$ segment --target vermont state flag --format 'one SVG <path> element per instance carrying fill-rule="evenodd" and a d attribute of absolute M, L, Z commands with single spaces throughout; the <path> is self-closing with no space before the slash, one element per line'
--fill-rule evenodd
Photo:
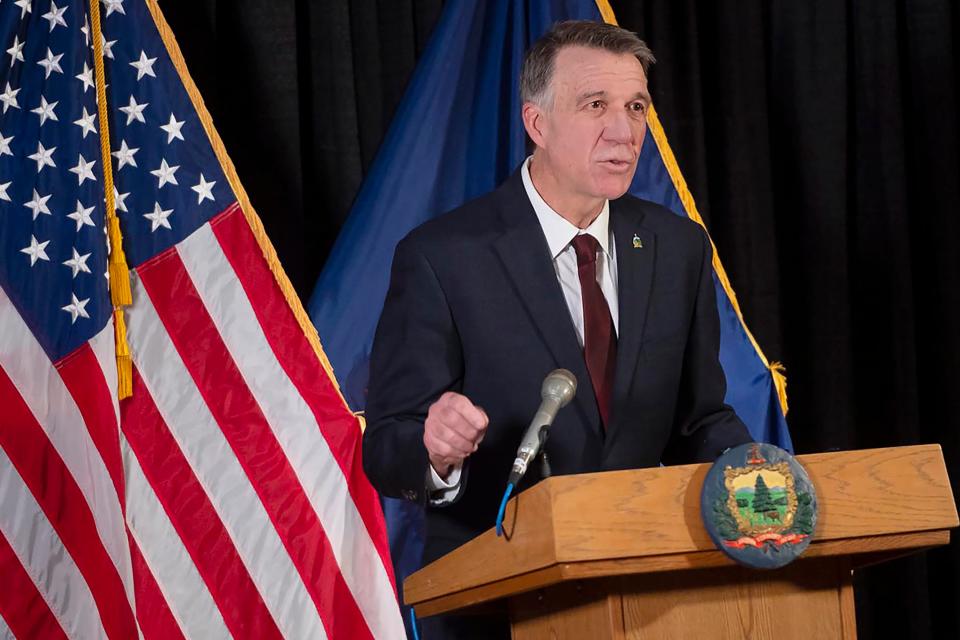
<path fill-rule="evenodd" d="M 517 168 L 527 155 L 526 138 L 520 115 L 519 76 L 525 50 L 555 22 L 572 19 L 616 21 L 607 0 L 452 0 L 447 4 L 413 76 L 389 130 L 314 290 L 308 307 L 345 396 L 355 411 L 364 408 L 369 356 L 375 329 L 386 292 L 395 245 L 414 227 L 495 188 Z M 745 324 L 732 289 L 715 250 L 713 267 L 721 329 L 720 359 L 728 381 L 726 402 L 734 407 L 756 440 L 792 448 L 785 420 L 786 406 L 785 381 L 777 365 L 768 362 Z M 659 204 L 703 224 L 670 148 L 656 110 L 649 109 L 647 132 L 630 194 Z M 398 582 L 419 568 L 423 521 L 416 507 L 388 499 L 384 501 Z"/>

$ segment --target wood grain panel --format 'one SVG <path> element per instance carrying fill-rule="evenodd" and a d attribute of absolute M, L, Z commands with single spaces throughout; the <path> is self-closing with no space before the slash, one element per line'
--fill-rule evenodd
<path fill-rule="evenodd" d="M 512 640 L 625 640 L 622 604 L 620 594 L 602 581 L 581 582 L 577 581 L 519 596 L 510 601 Z"/>
<path fill-rule="evenodd" d="M 719 551 L 697 553 L 561 564 L 427 600 L 415 605 L 418 618 L 474 606 L 567 581 L 635 574 L 735 566 L 733 562 Z M 818 557 L 852 556 L 852 564 L 857 567 L 884 561 L 918 550 L 948 544 L 950 534 L 946 530 L 858 539 L 832 541 L 810 547 L 799 563 Z"/>
<path fill-rule="evenodd" d="M 624 578 L 622 595 L 625 638 L 629 640 L 649 639 L 666 640 L 695 637 L 699 640 L 709 640 L 845 638 L 841 612 L 840 591 L 837 585 L 837 559 L 827 559 L 796 565 L 772 572 L 756 572 L 737 567 L 710 571 L 699 570 Z"/>
<path fill-rule="evenodd" d="M 558 562 L 683 553 L 715 549 L 700 520 L 700 492 L 709 465 L 683 466 L 552 478 L 554 528 Z M 819 516 L 814 542 L 950 528 L 958 526 L 957 513 L 939 445 L 918 446 L 807 455 L 798 458 L 810 475 L 819 499 Z"/>
<path fill-rule="evenodd" d="M 732 564 L 711 543 L 699 518 L 699 492 L 709 464 L 553 477 L 528 490 L 509 503 L 506 520 L 509 539 L 497 538 L 492 529 L 408 578 L 404 586 L 405 602 L 416 605 L 418 615 L 430 615 L 577 577 L 702 568 Z M 805 558 L 863 553 L 879 558 L 891 551 L 945 544 L 959 520 L 939 445 L 915 446 L 799 456 L 813 481 L 820 505 L 820 515 L 814 540 L 806 552 Z"/>

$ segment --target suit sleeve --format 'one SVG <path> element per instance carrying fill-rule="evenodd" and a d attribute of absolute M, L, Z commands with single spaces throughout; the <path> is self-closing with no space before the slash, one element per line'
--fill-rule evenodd
<path fill-rule="evenodd" d="M 664 455 L 664 462 L 668 464 L 712 461 L 728 448 L 753 441 L 748 430 L 732 408 L 724 402 L 726 391 L 726 379 L 719 360 L 720 330 L 712 267 L 712 246 L 705 232 L 698 228 L 701 241 L 699 279 L 691 324 L 683 361 L 683 371 L 671 440 Z"/>
<path fill-rule="evenodd" d="M 428 499 L 426 481 L 429 468 L 428 454 L 423 443 L 424 423 L 430 405 L 446 391 L 460 391 L 463 367 L 461 344 L 445 296 L 435 272 L 426 257 L 407 239 L 398 245 L 394 258 L 389 288 L 372 347 L 366 413 L 367 425 L 363 438 L 363 466 L 368 477 L 381 494 L 423 503 Z M 460 482 L 461 492 L 465 482 L 465 473 Z"/>

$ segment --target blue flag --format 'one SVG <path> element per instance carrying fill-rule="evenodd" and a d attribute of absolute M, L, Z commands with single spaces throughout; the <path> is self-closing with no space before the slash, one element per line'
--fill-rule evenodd
<path fill-rule="evenodd" d="M 394 249 L 399 240 L 420 224 L 495 188 L 519 166 L 527 154 L 525 133 L 520 116 L 519 74 L 526 49 L 555 22 L 568 19 L 615 20 L 606 0 L 506 0 L 479 3 L 468 0 L 454 0 L 446 6 L 375 161 L 316 286 L 308 308 L 348 401 L 354 409 L 364 408 L 369 356 L 376 325 L 386 292 Z M 713 260 L 721 329 L 720 359 L 728 380 L 727 402 L 733 406 L 757 440 L 791 448 L 784 415 L 786 410 L 785 383 L 778 365 L 769 364 L 746 327 L 719 259 Z M 664 205 L 679 215 L 701 221 L 667 142 L 655 110 L 650 109 L 649 126 L 630 194 Z M 422 517 L 404 502 L 384 500 L 398 582 L 420 566 Z"/>

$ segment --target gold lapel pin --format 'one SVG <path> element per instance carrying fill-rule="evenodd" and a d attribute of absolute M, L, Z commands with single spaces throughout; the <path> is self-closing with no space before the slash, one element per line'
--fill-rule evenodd
<path fill-rule="evenodd" d="M 632 244 L 634 249 L 639 249 L 643 248 L 643 244 L 639 236 L 635 233 L 633 236 L 632 240 Z"/>

